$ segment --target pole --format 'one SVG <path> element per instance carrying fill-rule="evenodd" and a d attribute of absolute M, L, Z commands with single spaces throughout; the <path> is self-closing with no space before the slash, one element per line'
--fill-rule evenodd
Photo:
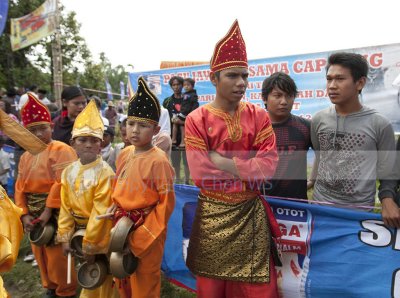
<path fill-rule="evenodd" d="M 56 0 L 56 17 L 55 15 L 56 23 L 56 29 L 54 38 L 52 41 L 52 48 L 53 68 L 53 72 L 54 96 L 57 104 L 60 108 L 62 105 L 61 98 L 62 86 L 63 82 L 62 69 L 62 55 L 61 51 L 60 30 L 60 21 L 59 4 L 59 0 Z"/>

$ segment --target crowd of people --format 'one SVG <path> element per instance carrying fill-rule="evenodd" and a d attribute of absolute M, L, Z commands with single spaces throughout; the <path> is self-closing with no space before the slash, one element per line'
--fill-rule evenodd
<path fill-rule="evenodd" d="M 127 253 L 133 254 L 138 260 L 136 271 L 122 280 L 109 274 L 102 285 L 95 289 L 83 289 L 80 297 L 160 297 L 160 271 L 168 222 L 175 205 L 174 183 L 194 184 L 199 188 L 198 205 L 191 233 L 186 264 L 197 280 L 197 296 L 205 297 L 279 297 L 275 267 L 280 265 L 279 252 L 274 242 L 281 237 L 281 231 L 268 203 L 262 195 L 308 201 L 307 191 L 313 187 L 313 201 L 359 210 L 371 211 L 375 206 L 376 181 L 379 181 L 378 197 L 382 205 L 382 217 L 385 225 L 400 229 L 400 209 L 396 202 L 400 161 L 396 157 L 395 136 L 390 122 L 381 115 L 361 103 L 359 97 L 366 83 L 369 65 L 362 55 L 342 52 L 330 55 L 326 69 L 326 90 L 333 105 L 315 114 L 311 122 L 290 113 L 298 91 L 295 81 L 286 73 L 276 72 L 263 81 L 261 95 L 266 109 L 242 100 L 246 90 L 249 76 L 246 48 L 237 20 L 227 34 L 216 44 L 210 64 L 210 79 L 215 88 L 215 100 L 200 107 L 193 79 L 174 76 L 168 81 L 173 93 L 161 103 L 141 76 L 138 81 L 138 90 L 130 100 L 125 115 L 116 110 L 113 101 L 108 101 L 106 110 L 102 111 L 103 101 L 96 96 L 88 96 L 77 86 L 66 87 L 62 93 L 62 110 L 53 109 L 45 91 L 33 88 L 19 97 L 10 90 L 1 101 L 2 115 L 22 124 L 33 135 L 46 145 L 38 155 L 18 146 L 18 138 L 2 133 L 0 146 L 8 142 L 15 145 L 16 165 L 15 206 L 2 189 L 0 203 L 8 205 L 8 225 L 21 230 L 19 218 L 26 233 L 32 231 L 37 224 L 44 226 L 50 222 L 58 223 L 57 235 L 53 242 L 44 246 L 31 245 L 39 269 L 43 287 L 47 289 L 46 297 L 74 297 L 77 293 L 77 276 L 72 272 L 71 283 L 67 282 L 68 255 L 75 252 L 70 242 L 76 230 L 85 229 L 82 244 L 83 255 L 74 261 L 92 264 L 102 255 L 108 255 L 112 227 L 126 216 L 132 221 L 133 227 L 127 239 Z M 10 169 L 6 153 L 0 150 L 0 183 L 7 188 L 5 177 Z M 8 246 L 11 263 L 15 262 L 20 237 L 15 237 Z M 307 152 L 311 147 L 316 154 L 311 174 L 307 176 Z M 118 130 L 121 137 L 121 143 L 113 144 Z M 3 267 L 0 254 L 0 270 L 9 270 L 11 266 Z"/>

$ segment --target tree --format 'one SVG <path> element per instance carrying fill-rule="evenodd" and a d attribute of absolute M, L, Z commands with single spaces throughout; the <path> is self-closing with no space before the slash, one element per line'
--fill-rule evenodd
<path fill-rule="evenodd" d="M 10 18 L 17 18 L 28 14 L 43 4 L 44 0 L 10 0 L 9 12 L 5 30 L 2 36 L 0 36 L 0 85 L 5 87 L 22 86 L 28 87 L 33 83 L 49 90 L 53 87 L 53 76 L 52 53 L 51 42 L 54 37 L 49 36 L 35 44 L 14 52 L 11 50 L 10 37 Z M 107 77 L 114 90 L 119 90 L 119 81 L 126 81 L 127 73 L 122 65 L 113 68 L 110 62 L 103 52 L 100 55 L 100 63 L 93 62 L 92 55 L 88 48 L 85 40 L 80 34 L 80 24 L 76 19 L 76 13 L 72 12 L 66 13 L 64 7 L 61 6 L 60 28 L 63 70 L 63 85 L 79 85 L 85 88 L 105 91 L 105 77 Z M 104 93 L 100 95 L 104 98 Z"/>
<path fill-rule="evenodd" d="M 43 3 L 43 0 L 11 0 L 9 4 L 8 20 L 6 22 L 6 26 L 4 32 L 0 37 L 0 84 L 9 88 L 15 86 L 28 86 L 32 84 L 32 78 L 35 78 L 36 83 L 41 83 L 46 82 L 46 76 L 41 71 L 34 67 L 28 58 L 31 52 L 31 47 L 24 48 L 15 52 L 11 51 L 10 36 L 10 18 L 16 18 L 27 14 L 35 9 Z"/>

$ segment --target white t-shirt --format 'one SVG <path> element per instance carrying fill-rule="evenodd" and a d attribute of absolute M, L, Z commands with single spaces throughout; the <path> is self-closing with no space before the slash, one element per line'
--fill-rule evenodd
<path fill-rule="evenodd" d="M 9 162 L 10 157 L 8 153 L 7 153 L 2 149 L 0 149 L 0 172 L 7 169 L 9 170 L 10 168 L 10 160 Z M 7 183 L 8 177 L 8 173 L 1 175 L 0 176 L 0 182 L 2 185 L 6 185 Z"/>

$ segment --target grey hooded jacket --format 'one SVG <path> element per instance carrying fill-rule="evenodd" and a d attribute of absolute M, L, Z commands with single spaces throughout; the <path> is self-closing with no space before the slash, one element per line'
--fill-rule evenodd
<path fill-rule="evenodd" d="M 376 180 L 380 179 L 379 198 L 395 196 L 393 187 L 389 181 L 393 179 L 395 159 L 396 159 L 394 133 L 391 125 L 388 120 L 376 111 L 365 106 L 359 111 L 342 117 L 336 113 L 335 105 L 317 113 L 313 118 L 311 126 L 311 138 L 314 150 L 319 161 L 317 178 L 314 187 L 313 199 L 317 201 L 325 201 L 344 206 L 349 206 L 357 209 L 358 206 L 373 206 L 375 201 L 376 187 Z"/>

